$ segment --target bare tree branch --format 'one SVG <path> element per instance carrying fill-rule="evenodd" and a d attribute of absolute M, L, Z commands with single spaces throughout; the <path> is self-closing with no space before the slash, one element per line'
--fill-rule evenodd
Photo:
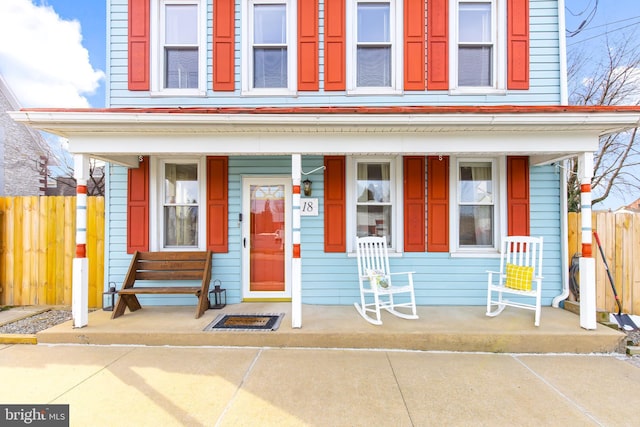
<path fill-rule="evenodd" d="M 614 41 L 607 39 L 604 47 L 606 52 L 601 61 L 594 64 L 591 60 L 594 56 L 592 52 L 589 57 L 582 52 L 576 51 L 568 53 L 568 75 L 570 86 L 570 103 L 576 105 L 640 105 L 640 44 L 635 37 L 627 36 Z M 640 192 L 640 173 L 633 168 L 640 165 L 640 153 L 636 145 L 637 129 L 605 136 L 601 138 L 598 151 L 594 154 L 594 170 L 592 182 L 593 205 L 604 201 L 613 194 L 621 194 L 629 191 Z M 567 178 L 569 211 L 580 211 L 580 184 L 577 174 L 577 161 L 571 161 L 571 172 Z"/>

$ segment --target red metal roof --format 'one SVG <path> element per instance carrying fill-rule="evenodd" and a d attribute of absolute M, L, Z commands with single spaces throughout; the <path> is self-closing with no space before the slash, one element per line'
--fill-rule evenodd
<path fill-rule="evenodd" d="M 86 108 L 25 108 L 20 111 L 29 112 L 58 112 L 117 113 L 132 113 L 151 114 L 155 113 L 184 114 L 457 114 L 470 114 L 474 113 L 485 114 L 510 114 L 585 113 L 640 113 L 640 106 L 575 106 L 537 105 L 533 106 L 511 105 L 497 105 L 493 106 L 327 106 L 305 107 L 150 107 Z"/>

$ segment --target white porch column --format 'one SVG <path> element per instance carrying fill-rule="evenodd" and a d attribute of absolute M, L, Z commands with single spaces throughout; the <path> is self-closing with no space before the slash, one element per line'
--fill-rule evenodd
<path fill-rule="evenodd" d="M 301 305 L 301 249 L 300 245 L 301 239 L 300 182 L 301 183 L 301 154 L 292 154 L 292 193 L 292 246 L 293 246 L 291 267 L 292 269 L 291 275 L 292 285 L 291 293 L 292 297 L 292 328 L 301 328 L 302 324 Z"/>
<path fill-rule="evenodd" d="M 595 272 L 595 260 L 592 256 L 592 222 L 591 218 L 592 212 L 591 182 L 593 174 L 593 154 L 590 152 L 585 152 L 578 156 L 578 174 L 581 184 L 581 237 L 582 247 L 581 252 L 582 256 L 579 261 L 580 295 L 580 326 L 585 329 L 589 329 L 593 330 L 597 328 L 596 317 L 596 295 Z"/>
<path fill-rule="evenodd" d="M 76 180 L 77 196 L 76 205 L 76 256 L 73 260 L 72 281 L 72 307 L 73 327 L 80 328 L 88 325 L 88 260 L 86 256 L 87 192 L 87 180 L 89 173 L 89 158 L 83 155 L 74 155 L 74 177 Z"/>

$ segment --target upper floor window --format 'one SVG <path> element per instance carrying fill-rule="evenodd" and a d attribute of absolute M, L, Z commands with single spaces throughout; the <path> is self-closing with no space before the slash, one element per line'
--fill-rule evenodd
<path fill-rule="evenodd" d="M 399 80 L 402 73 L 399 69 L 402 37 L 401 31 L 402 23 L 398 21 L 402 14 L 401 9 L 401 2 L 393 0 L 350 0 L 347 20 L 348 32 L 348 41 L 352 48 L 347 51 L 353 52 L 347 62 L 350 91 L 379 93 L 381 89 L 391 91 L 401 88 Z"/>
<path fill-rule="evenodd" d="M 151 20 L 153 38 L 152 39 L 151 67 L 152 79 L 152 92 L 170 95 L 201 95 L 205 93 L 206 79 L 206 33 L 205 26 L 202 21 L 204 16 L 202 0 L 154 0 L 152 4 L 151 14 L 158 18 Z"/>
<path fill-rule="evenodd" d="M 488 89 L 505 89 L 505 77 L 506 61 L 503 41 L 505 36 L 506 20 L 501 0 L 452 0 L 455 4 L 455 19 L 452 26 L 455 43 L 452 43 L 452 64 L 451 68 L 453 87 L 465 91 L 479 90 L 484 92 Z"/>
<path fill-rule="evenodd" d="M 295 44 L 296 31 L 295 10 L 295 2 L 291 0 L 249 0 L 243 3 L 243 16 L 249 16 L 243 23 L 246 42 L 243 47 L 246 66 L 243 70 L 243 91 L 255 91 L 256 93 L 280 95 L 294 91 L 296 57 Z"/>

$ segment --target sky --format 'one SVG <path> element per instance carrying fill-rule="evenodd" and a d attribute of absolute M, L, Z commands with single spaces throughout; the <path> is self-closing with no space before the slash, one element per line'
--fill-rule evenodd
<path fill-rule="evenodd" d="M 105 106 L 106 34 L 106 0 L 0 0 L 0 71 L 23 107 L 90 107 L 99 108 Z M 595 56 L 604 55 L 604 43 L 607 37 L 637 37 L 640 45 L 640 0 L 565 0 L 567 29 L 570 34 L 577 33 L 567 38 L 568 50 L 581 49 Z M 623 201 L 612 201 L 612 208 L 618 207 Z"/>
<path fill-rule="evenodd" d="M 0 0 L 0 71 L 23 107 L 105 107 L 106 25 L 106 0 Z"/>
<path fill-rule="evenodd" d="M 13 90 L 23 107 L 105 107 L 106 33 L 106 0 L 0 0 L 0 72 Z M 607 33 L 611 35 L 629 34 L 631 30 L 636 29 L 635 37 L 640 38 L 640 0 L 566 0 L 567 31 L 575 32 L 582 22 L 586 21 L 584 28 L 577 34 L 567 39 L 568 49 L 601 49 Z"/>

